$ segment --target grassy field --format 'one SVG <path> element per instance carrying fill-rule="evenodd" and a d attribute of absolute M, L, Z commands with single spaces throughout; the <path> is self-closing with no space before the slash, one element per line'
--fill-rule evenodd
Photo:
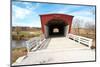
<path fill-rule="evenodd" d="M 15 31 L 13 31 L 12 34 L 12 39 L 15 40 L 26 40 L 33 37 L 37 37 L 40 36 L 41 32 L 42 31 L 19 31 L 19 32 L 20 33 L 16 34 L 18 32 Z"/>
<path fill-rule="evenodd" d="M 26 27 L 14 26 L 16 27 L 12 27 L 12 40 L 27 40 L 33 37 L 35 37 L 40 36 L 41 32 L 41 28 L 35 27 Z"/>
<path fill-rule="evenodd" d="M 71 32 L 72 33 L 76 35 L 77 35 L 89 38 L 93 39 L 93 41 L 92 48 L 96 48 L 96 34 L 94 30 L 87 29 L 81 28 L 78 30 L 77 28 L 73 28 Z"/>
<path fill-rule="evenodd" d="M 12 63 L 14 63 L 18 58 L 27 54 L 27 49 L 25 48 L 16 48 L 12 49 Z"/>
<path fill-rule="evenodd" d="M 27 39 L 40 36 L 41 32 L 39 31 L 28 33 L 31 31 L 21 31 L 20 30 L 19 35 L 14 34 L 17 32 L 13 32 L 13 39 L 16 40 L 23 40 L 23 39 L 27 40 Z M 18 58 L 27 54 L 27 52 L 26 48 L 16 48 L 12 49 L 12 63 L 14 63 Z M 23 36 L 22 37 L 22 35 L 23 35 Z M 19 38 L 18 39 L 18 37 L 19 37 Z M 13 45 L 13 44 L 12 43 L 12 45 Z"/>
<path fill-rule="evenodd" d="M 34 37 L 39 37 L 41 33 L 41 28 L 32 28 L 26 27 L 28 28 L 24 27 L 24 28 L 26 29 L 22 29 L 23 27 L 14 27 L 16 28 L 12 27 L 13 31 L 12 29 L 12 40 L 27 40 Z M 18 58 L 27 54 L 27 52 L 26 48 L 16 48 L 12 49 L 12 63 L 14 63 Z M 12 43 L 12 45 L 13 45 L 13 44 Z"/>

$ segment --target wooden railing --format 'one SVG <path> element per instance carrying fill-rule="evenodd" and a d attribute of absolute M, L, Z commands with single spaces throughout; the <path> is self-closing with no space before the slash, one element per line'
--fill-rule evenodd
<path fill-rule="evenodd" d="M 29 54 L 27 53 L 31 52 L 31 50 L 36 50 L 38 47 L 39 46 L 46 40 L 44 36 L 44 35 L 39 36 L 41 37 L 35 37 L 30 39 L 26 41 L 26 47 L 28 52 L 26 53 Z M 11 65 L 16 65 L 14 64 L 18 63 L 22 62 L 23 59 L 29 55 L 24 55 L 24 56 L 19 57 L 16 61 L 16 62 Z"/>
<path fill-rule="evenodd" d="M 76 35 L 70 34 L 69 33 L 67 37 L 79 43 L 86 45 L 90 48 L 91 48 L 93 39 L 88 38 Z"/>
<path fill-rule="evenodd" d="M 45 39 L 44 35 L 39 36 L 41 37 L 36 37 L 32 38 L 27 41 L 26 42 L 26 46 L 28 53 L 32 50 L 36 50 L 46 39 Z"/>

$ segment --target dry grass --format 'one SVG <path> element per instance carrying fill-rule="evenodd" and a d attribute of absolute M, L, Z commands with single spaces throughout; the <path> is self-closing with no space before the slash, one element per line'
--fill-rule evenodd
<path fill-rule="evenodd" d="M 89 29 L 80 28 L 78 33 L 78 29 L 77 28 L 73 28 L 71 32 L 72 33 L 76 35 L 77 35 L 89 38 L 93 39 L 93 43 L 91 48 L 96 48 L 96 43 L 95 45 L 96 39 L 95 40 L 96 36 L 95 33 L 96 35 L 95 31 L 93 31 Z"/>
<path fill-rule="evenodd" d="M 27 49 L 25 48 L 16 48 L 12 49 L 12 63 L 14 63 L 18 58 L 27 54 Z"/>
<path fill-rule="evenodd" d="M 18 32 L 13 31 L 12 34 L 12 39 L 15 40 L 27 40 L 33 37 L 37 37 L 41 35 L 42 32 L 37 30 L 38 31 L 19 31 L 19 32 L 18 36 L 16 33 Z"/>

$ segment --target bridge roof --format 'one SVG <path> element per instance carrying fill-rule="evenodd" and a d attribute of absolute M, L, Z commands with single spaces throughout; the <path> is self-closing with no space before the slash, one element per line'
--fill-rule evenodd
<path fill-rule="evenodd" d="M 52 13 L 48 14 L 42 14 L 39 16 L 43 16 L 52 15 L 62 15 L 74 17 L 74 16 L 66 14 L 56 13 Z"/>

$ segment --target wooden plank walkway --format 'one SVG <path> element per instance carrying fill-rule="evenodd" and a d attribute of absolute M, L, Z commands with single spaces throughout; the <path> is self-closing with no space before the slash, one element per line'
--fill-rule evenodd
<path fill-rule="evenodd" d="M 45 49 L 39 50 L 35 52 L 30 52 L 26 58 L 19 63 L 15 63 L 14 65 L 22 65 L 37 64 L 52 63 L 68 62 L 85 61 L 94 61 L 95 59 L 95 50 L 92 50 L 88 47 L 78 43 L 65 37 L 54 37 L 56 38 L 51 38 L 50 43 L 46 45 L 48 45 L 49 46 Z"/>

